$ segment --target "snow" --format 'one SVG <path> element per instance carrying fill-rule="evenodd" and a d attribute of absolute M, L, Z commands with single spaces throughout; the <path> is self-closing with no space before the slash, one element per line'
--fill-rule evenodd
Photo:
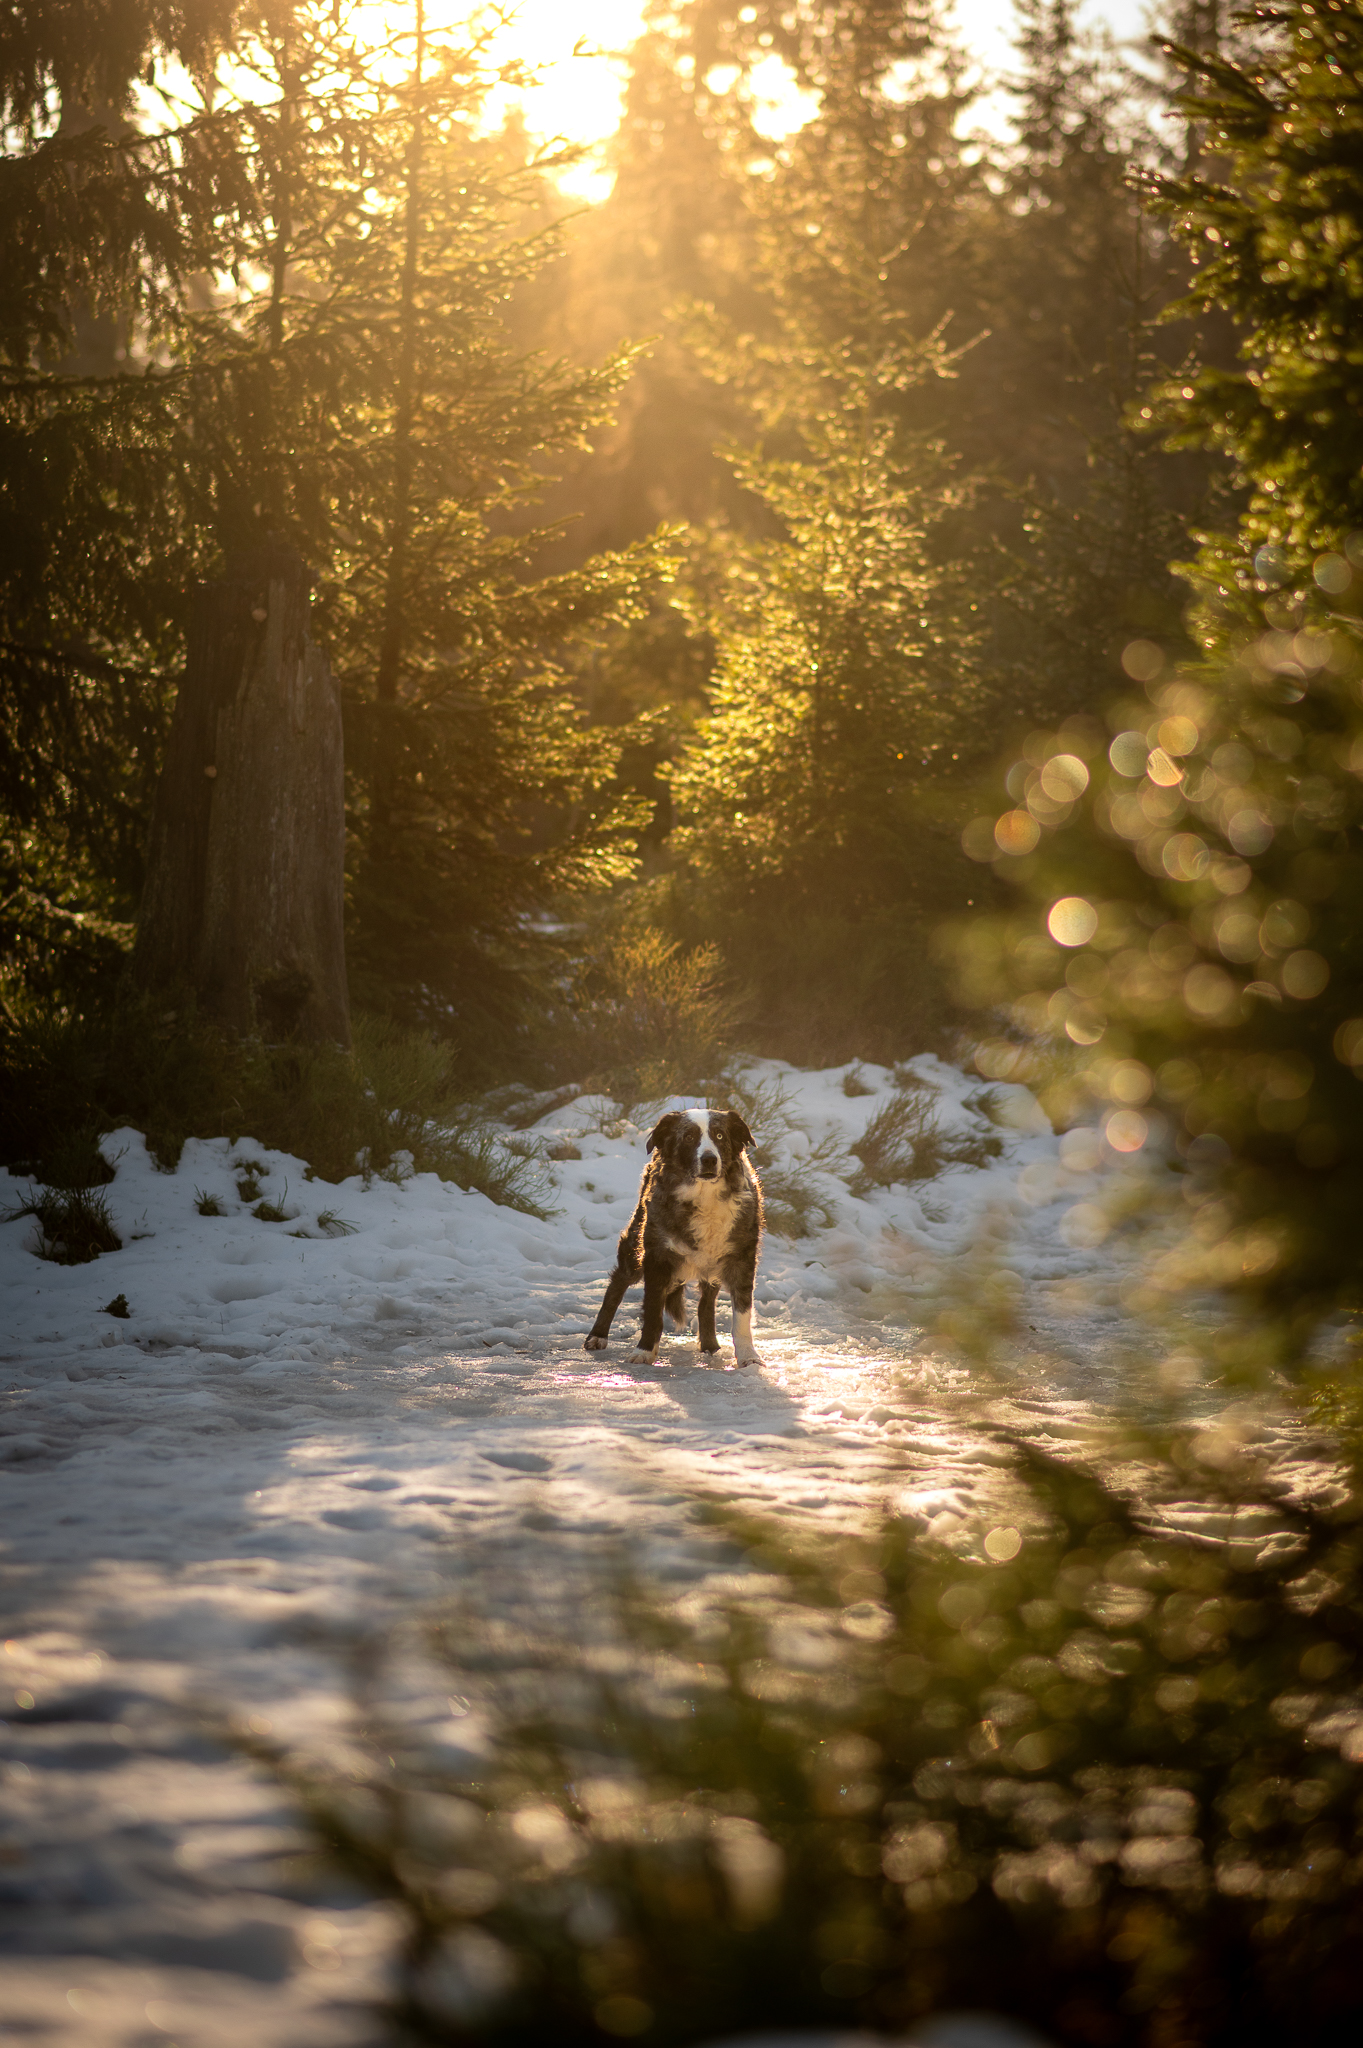
<path fill-rule="evenodd" d="M 425 1175 L 310 1181 L 304 1162 L 243 1140 L 188 1143 L 174 1173 L 159 1172 L 136 1131 L 108 1135 L 108 1207 L 123 1249 L 71 1268 L 40 1259 L 31 1217 L 0 1223 L 0 1514 L 8 1586 L 0 1680 L 3 1793 L 0 2039 L 89 2044 L 348 2048 L 384 2038 L 373 2013 L 395 1940 L 388 1909 L 301 1861 L 304 1843 L 288 1797 L 221 1734 L 257 1734 L 315 1751 L 345 1743 L 348 1644 L 389 1630 L 461 1580 L 488 1589 L 589 1568 L 594 1549 L 626 1540 L 654 1574 L 686 1584 L 716 1570 L 713 1538 L 688 1513 L 696 1493 L 801 1525 L 843 1527 L 892 1502 L 935 1540 L 976 1551 L 992 1526 L 1024 1520 L 997 1431 L 1004 1423 L 1062 1451 L 1121 1393 L 1124 1255 L 1066 1220 L 1098 1212 L 1104 1176 L 1129 1171 L 1094 1144 L 1059 1143 L 1032 1096 L 923 1057 L 897 1076 L 874 1066 L 810 1073 L 754 1061 L 742 1078 L 772 1189 L 803 1168 L 812 1202 L 805 1236 L 768 1238 L 758 1275 L 755 1369 L 700 1366 L 694 1337 L 665 1338 L 655 1367 L 630 1367 L 639 1295 L 628 1296 L 604 1355 L 581 1348 L 636 1194 L 651 1115 L 587 1096 L 550 1112 L 524 1136 L 550 1177 L 552 1216 L 542 1222 Z M 941 1134 L 984 1160 L 854 1195 L 849 1151 L 899 1081 L 934 1109 Z M 955 1290 L 1000 1302 L 1013 1318 L 1007 1383 L 983 1418 L 969 1370 L 923 1343 L 927 1304 Z M 404 1708 L 451 1757 L 477 1755 L 477 1722 L 417 1672 Z M 1302 1459 L 1285 1422 L 1237 1411 L 1208 1418 L 1226 1457 Z M 1160 1510 L 1207 1540 L 1280 1541 L 1271 1508 L 1221 1529 L 1194 1499 Z M 28 1188 L 0 1175 L 0 1212 L 11 1214 Z"/>

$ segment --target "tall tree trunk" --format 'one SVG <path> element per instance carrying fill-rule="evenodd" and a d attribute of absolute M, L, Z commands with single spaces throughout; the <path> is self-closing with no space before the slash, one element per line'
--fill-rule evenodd
<path fill-rule="evenodd" d="M 233 560 L 225 577 L 199 591 L 153 821 L 133 972 L 149 988 L 191 987 L 203 1012 L 239 1032 L 350 1044 L 343 933 L 344 839 L 343 739 L 339 694 L 325 657 L 308 635 L 309 574 L 296 552 L 273 541 Z"/>

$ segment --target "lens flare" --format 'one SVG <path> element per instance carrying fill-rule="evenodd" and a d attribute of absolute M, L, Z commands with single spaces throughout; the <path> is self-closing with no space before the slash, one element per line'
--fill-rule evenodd
<path fill-rule="evenodd" d="M 1092 939 L 1098 927 L 1098 912 L 1085 898 L 1072 896 L 1059 899 L 1052 907 L 1046 923 L 1051 936 L 1057 943 L 1070 948 L 1084 946 Z"/>
<path fill-rule="evenodd" d="M 1122 1110 L 1114 1113 L 1107 1120 L 1105 1127 L 1105 1137 L 1114 1150 L 1124 1153 L 1134 1153 L 1143 1147 L 1149 1135 L 1149 1124 L 1144 1116 L 1133 1110 Z"/>

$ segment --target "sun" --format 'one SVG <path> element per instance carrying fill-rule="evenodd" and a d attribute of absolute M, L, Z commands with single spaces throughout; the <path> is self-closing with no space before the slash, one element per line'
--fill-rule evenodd
<path fill-rule="evenodd" d="M 546 143 L 561 139 L 586 151 L 581 161 L 558 174 L 558 184 L 574 197 L 594 204 L 608 196 L 613 177 L 603 162 L 601 146 L 615 133 L 620 118 L 627 51 L 644 29 L 644 0 L 506 0 L 507 20 L 495 35 L 494 53 L 503 61 L 518 60 L 535 72 L 534 84 L 499 88 L 488 97 L 486 120 L 496 126 L 517 107 L 531 136 Z M 986 95 L 975 105 L 974 118 L 987 130 L 1007 125 L 1007 112 L 1000 95 L 987 89 L 1016 64 L 1014 0 L 958 0 L 949 14 L 981 71 Z M 750 77 L 760 109 L 757 126 L 771 140 L 786 135 L 809 119 L 816 107 L 777 57 L 769 57 Z M 1083 26 L 1105 27 L 1121 39 L 1139 34 L 1146 0 L 1082 0 L 1079 12 Z M 469 0 L 426 0 L 426 16 L 432 27 L 453 26 L 477 11 Z M 410 0 L 376 0 L 375 13 L 381 12 L 390 31 L 410 9 Z"/>
<path fill-rule="evenodd" d="M 515 91 L 506 88 L 492 96 L 487 113 L 498 121 L 514 102 L 520 105 L 529 133 L 546 140 L 559 138 L 592 150 L 615 132 L 620 116 L 623 81 L 622 56 L 643 30 L 643 0 L 586 0 L 586 4 L 565 4 L 565 0 L 522 0 L 495 41 L 498 55 L 534 66 L 538 76 L 535 85 Z M 606 196 L 612 180 L 596 157 L 590 156 L 558 176 L 560 185 L 575 196 L 594 202 Z"/>

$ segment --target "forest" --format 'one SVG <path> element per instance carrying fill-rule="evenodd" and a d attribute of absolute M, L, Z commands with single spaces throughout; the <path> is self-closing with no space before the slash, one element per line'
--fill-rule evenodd
<path fill-rule="evenodd" d="M 911 1328 L 932 1353 L 914 1427 L 959 1429 L 979 1471 L 929 1508 L 824 1541 L 677 1481 L 728 1576 L 708 1609 L 661 1593 L 621 1536 L 579 1614 L 492 1570 L 421 1626 L 457 1719 L 472 1699 L 504 1744 L 482 1777 L 383 1718 L 391 1633 L 349 1654 L 364 1763 L 308 1764 L 257 1714 L 221 1740 L 288 1791 L 325 1854 L 405 1929 L 392 2040 L 693 2044 L 784 2022 L 904 2032 L 946 2004 L 997 2007 L 1069 2048 L 1323 2047 L 1356 2021 L 1363 1606 L 1363 13 L 1353 0 L 1157 0 L 1140 44 L 1116 45 L 1074 0 L 1015 0 L 1010 65 L 988 86 L 946 0 L 646 0 L 594 199 L 571 196 L 584 151 L 528 127 L 513 7 L 441 0 L 13 0 L 0 26 L 0 1149 L 23 1374 L 79 1295 L 85 1379 L 138 1343 L 148 1372 L 287 1353 L 302 1385 L 314 1269 L 395 1373 L 426 1298 L 388 1254 L 437 1230 L 465 1263 L 440 1297 L 476 1365 L 517 1346 L 581 1371 L 581 1272 L 665 1102 L 734 1103 L 757 1129 L 784 1366 L 825 1394 L 871 1324 L 902 1398 Z M 265 1241 L 173 1315 L 172 1234 L 205 1218 Z M 756 1372 L 693 1397 L 755 1404 L 766 1451 L 794 1436 Z M 478 1456 L 530 1487 L 559 1454 L 507 1437 Z M 399 1482 L 381 1477 L 318 1519 L 362 1532 Z M 279 1255 L 295 1290 L 268 1329 L 248 1267 Z M 655 1800 L 635 1827 L 580 1760 Z M 941 2035 L 939 2048 L 1023 2048 L 1036 2034 Z M 575 1532 L 527 1491 L 516 1530 Z M 841 1455 L 872 1490 L 885 1476 L 861 1441 Z M 20 1675 L 21 1719 L 47 1683 Z"/>
<path fill-rule="evenodd" d="M 498 59 L 496 12 L 453 23 L 392 15 L 382 37 L 347 7 L 72 5 L 14 12 L 4 28 L 6 353 L 3 390 L 4 1058 L 23 1099 L 5 1121 L 9 1161 L 68 1172 L 43 1152 L 81 1150 L 71 1100 L 203 1119 L 202 993 L 183 936 L 135 949 L 153 806 L 196 589 L 264 544 L 294 549 L 343 707 L 345 968 L 362 1038 L 437 1048 L 453 1093 L 628 1077 L 637 1096 L 699 1084 L 733 1042 L 809 1065 L 951 1046 L 988 1016 L 1007 1042 L 1095 1048 L 1088 1081 L 1136 1057 L 1184 1134 L 1221 1140 L 1338 1211 L 1359 1034 L 1353 874 L 1357 428 L 1352 341 L 1357 121 L 1353 9 L 1176 7 L 1141 68 L 1080 32 L 1062 0 L 1022 0 L 1002 135 L 973 126 L 963 50 L 930 6 L 654 6 L 632 50 L 605 202 L 574 208 L 515 117 L 489 128 L 483 105 L 519 68 Z M 818 111 L 779 143 L 763 137 L 749 77 L 775 54 Z M 1041 898 L 1096 867 L 1106 894 L 1084 941 L 1024 930 Z M 1265 1131 L 1254 1104 L 1290 1104 Z"/>
<path fill-rule="evenodd" d="M 71 1181 L 101 1115 L 198 1127 L 248 1088 L 259 1118 L 288 1120 L 299 1068 L 270 1058 L 263 1014 L 210 1053 L 202 968 L 183 932 L 146 936 L 151 815 L 197 590 L 271 544 L 291 549 L 344 717 L 344 974 L 369 1063 L 417 1058 L 450 1098 L 592 1080 L 643 1096 L 700 1084 L 733 1044 L 810 1065 L 952 1047 L 988 1023 L 1019 1074 L 1053 1042 L 1072 1056 L 1060 1092 L 1103 1102 L 1124 1059 L 1186 1141 L 1211 1134 L 1236 1154 L 1247 1228 L 1296 1233 L 1271 1268 L 1328 1291 L 1351 1257 L 1331 1234 L 1355 1170 L 1357 682 L 1358 472 L 1354 342 L 1358 24 L 1350 7 L 1174 8 L 1139 65 L 1078 30 L 1066 0 L 1021 0 L 1003 132 L 976 129 L 961 46 L 930 5 L 654 5 L 632 50 L 605 202 L 574 207 L 515 115 L 490 127 L 484 103 L 525 68 L 498 58 L 497 15 L 370 24 L 346 6 L 69 5 L 11 12 L 0 46 L 6 124 L 3 433 L 3 1013 L 7 1160 Z M 775 55 L 816 112 L 780 142 L 764 137 L 750 77 Z M 1094 930 L 1059 941 L 1038 917 L 1067 878 L 1102 877 Z"/>

